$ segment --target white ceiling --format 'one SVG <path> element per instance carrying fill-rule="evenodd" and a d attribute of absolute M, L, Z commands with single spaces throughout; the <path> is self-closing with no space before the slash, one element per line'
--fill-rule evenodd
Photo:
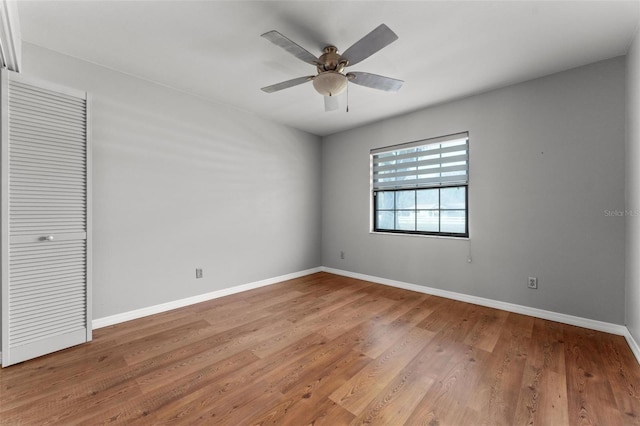
<path fill-rule="evenodd" d="M 216 103 L 221 102 L 317 135 L 325 135 L 447 101 L 620 55 L 625 54 L 638 26 L 640 1 L 467 1 L 123 1 L 47 1 L 20 1 L 18 5 L 23 41 L 41 46 L 195 94 Z M 404 80 L 405 84 L 399 93 L 392 94 L 354 85 L 349 86 L 349 109 L 325 113 L 323 100 L 309 83 L 272 94 L 262 93 L 261 87 L 313 73 L 315 69 L 259 36 L 274 28 L 318 56 L 325 45 L 333 44 L 343 51 L 381 23 L 386 23 L 400 39 L 349 70 L 370 72 Z"/>

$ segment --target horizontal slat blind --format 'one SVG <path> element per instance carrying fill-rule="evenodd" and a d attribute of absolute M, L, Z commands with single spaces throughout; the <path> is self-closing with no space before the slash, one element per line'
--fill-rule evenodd
<path fill-rule="evenodd" d="M 460 133 L 454 135 L 402 144 L 371 151 L 372 182 L 373 190 L 397 189 L 448 185 L 449 184 L 466 184 L 468 180 L 468 133 Z"/>

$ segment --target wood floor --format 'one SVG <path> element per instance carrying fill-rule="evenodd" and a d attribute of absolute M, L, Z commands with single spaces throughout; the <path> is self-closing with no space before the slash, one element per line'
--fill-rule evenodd
<path fill-rule="evenodd" d="M 640 367 L 622 337 L 324 273 L 317 274 L 97 330 L 93 342 L 0 370 L 0 424 L 159 424 L 252 425 L 258 424 L 325 425 L 369 424 L 393 425 L 640 425 Z"/>

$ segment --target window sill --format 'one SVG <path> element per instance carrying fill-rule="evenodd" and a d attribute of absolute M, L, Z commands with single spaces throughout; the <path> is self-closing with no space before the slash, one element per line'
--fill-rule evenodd
<path fill-rule="evenodd" d="M 376 235 L 387 235 L 407 237 L 419 237 L 424 238 L 441 239 L 454 240 L 469 241 L 471 237 L 463 237 L 447 236 L 431 235 L 415 234 L 401 233 L 389 232 L 371 231 L 370 229 L 369 234 Z"/>

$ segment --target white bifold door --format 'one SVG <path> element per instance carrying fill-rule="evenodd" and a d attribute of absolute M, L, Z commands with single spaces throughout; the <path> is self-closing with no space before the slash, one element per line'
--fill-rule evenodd
<path fill-rule="evenodd" d="M 88 134 L 88 101 L 86 93 L 26 80 L 17 74 L 3 70 L 1 77 L 2 148 L 1 153 L 2 209 L 1 213 L 2 253 L 1 265 L 2 289 L 2 367 L 7 366 L 91 340 L 90 174 L 90 148 Z"/>

